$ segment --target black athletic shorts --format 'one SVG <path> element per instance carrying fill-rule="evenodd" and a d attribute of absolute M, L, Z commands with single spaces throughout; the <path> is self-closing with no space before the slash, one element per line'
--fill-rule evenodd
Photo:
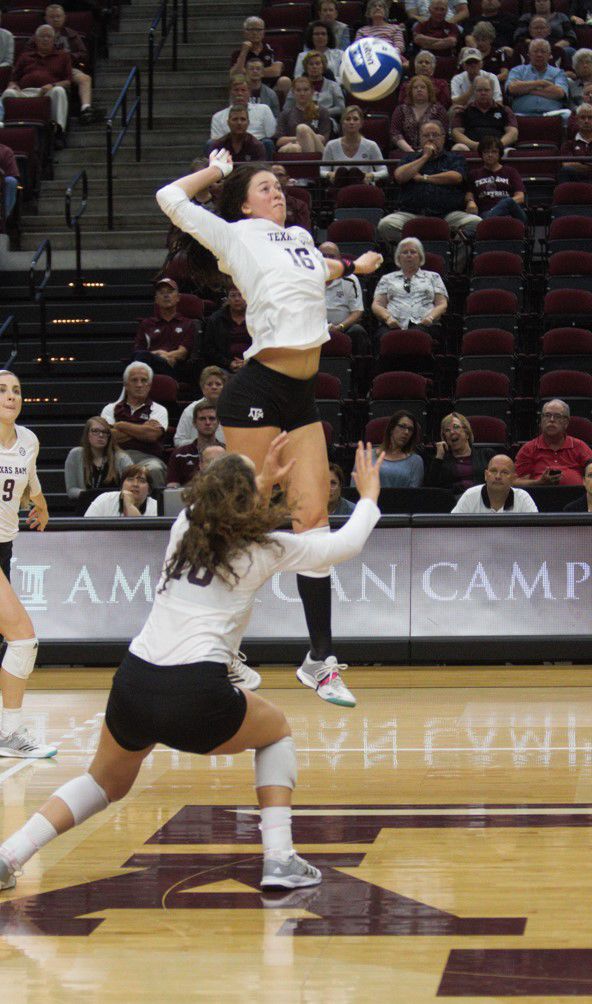
<path fill-rule="evenodd" d="M 320 416 L 314 394 L 315 376 L 307 380 L 294 379 L 251 359 L 228 381 L 217 403 L 217 416 L 222 426 L 248 428 L 271 426 L 287 431 L 320 421 Z"/>
<path fill-rule="evenodd" d="M 8 580 L 10 581 L 10 569 L 13 546 L 13 541 L 0 542 L 0 567 Z"/>
<path fill-rule="evenodd" d="M 145 661 L 128 651 L 114 677 L 106 711 L 105 723 L 114 738 L 125 750 L 138 751 L 157 742 L 187 753 L 205 754 L 231 739 L 242 725 L 246 712 L 246 699 L 244 693 L 228 681 L 227 666 L 218 663 L 206 662 L 169 666 L 157 666 Z"/>

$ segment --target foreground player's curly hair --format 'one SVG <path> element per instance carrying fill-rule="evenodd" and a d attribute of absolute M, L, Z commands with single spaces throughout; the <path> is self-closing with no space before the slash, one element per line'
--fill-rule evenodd
<path fill-rule="evenodd" d="M 184 278 L 198 287 L 204 284 L 215 289 L 226 284 L 227 278 L 219 271 L 217 261 L 213 254 L 191 236 L 175 227 L 169 238 L 169 260 L 182 256 L 182 267 L 185 273 Z M 256 174 L 271 169 L 264 163 L 249 163 L 237 167 L 223 182 L 217 209 L 217 214 L 228 223 L 237 222 L 246 218 L 242 210 L 251 180 Z"/>
<path fill-rule="evenodd" d="M 178 578 L 183 571 L 203 569 L 220 576 L 231 586 L 237 585 L 238 577 L 231 563 L 252 544 L 282 548 L 279 544 L 269 538 L 269 533 L 277 528 L 289 518 L 289 508 L 281 501 L 268 505 L 259 495 L 253 469 L 238 454 L 229 454 L 214 461 L 203 473 L 199 473 L 190 483 L 183 494 L 183 501 L 187 507 L 189 526 L 165 568 L 165 578 L 160 591 L 164 591 L 170 578 Z"/>

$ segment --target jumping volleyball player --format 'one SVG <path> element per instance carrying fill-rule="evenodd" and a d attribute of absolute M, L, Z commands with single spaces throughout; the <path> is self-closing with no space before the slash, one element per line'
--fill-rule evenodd
<path fill-rule="evenodd" d="M 32 529 L 43 531 L 48 521 L 48 510 L 36 472 L 36 460 L 39 449 L 38 439 L 29 429 L 15 424 L 22 408 L 22 394 L 19 380 L 12 372 L 0 369 L 0 635 L 4 636 L 6 647 L 0 672 L 0 687 L 3 705 L 0 723 L 0 757 L 43 758 L 54 756 L 57 751 L 55 747 L 40 745 L 22 725 L 22 706 L 27 680 L 34 668 L 38 644 L 31 621 L 10 585 L 10 568 L 13 541 L 18 532 L 18 515 L 23 495 L 27 492 L 33 504 L 26 521 Z"/>
<path fill-rule="evenodd" d="M 248 362 L 227 384 L 218 402 L 218 414 L 229 450 L 250 457 L 259 473 L 270 444 L 282 429 L 288 432 L 284 453 L 287 462 L 293 461 L 285 487 L 297 507 L 292 517 L 295 532 L 317 539 L 328 535 L 328 462 L 325 438 L 313 391 L 322 344 L 329 339 L 325 300 L 325 284 L 344 275 L 373 273 L 383 261 L 379 253 L 367 252 L 353 262 L 326 260 L 315 247 L 311 235 L 300 227 L 285 228 L 286 202 L 278 179 L 264 165 L 243 165 L 234 171 L 231 156 L 225 150 L 211 152 L 210 166 L 162 188 L 157 194 L 158 204 L 175 225 L 195 239 L 190 248 L 194 261 L 193 271 L 207 283 L 221 272 L 231 276 L 247 303 L 247 326 L 253 343 L 244 355 Z M 342 706 L 355 706 L 355 699 L 340 678 L 341 666 L 333 653 L 331 630 L 331 596 L 330 565 L 309 569 L 302 566 L 297 580 L 311 642 L 310 650 L 297 672 L 298 679 L 325 700 Z M 190 201 L 221 178 L 225 178 L 217 216 Z"/>
<path fill-rule="evenodd" d="M 16 874 L 36 851 L 60 834 L 92 816 L 129 791 L 146 756 L 157 741 L 177 750 L 202 754 L 233 754 L 255 748 L 255 782 L 260 809 L 264 858 L 261 885 L 293 888 L 319 884 L 322 873 L 296 854 L 292 846 L 291 799 L 297 772 L 295 748 L 284 712 L 250 691 L 235 687 L 228 678 L 228 663 L 240 644 L 259 587 L 276 572 L 324 568 L 328 563 L 346 560 L 359 553 L 380 515 L 376 502 L 380 488 L 379 472 L 382 456 L 374 464 L 371 447 L 358 446 L 355 479 L 361 498 L 347 524 L 334 534 L 313 535 L 272 532 L 288 515 L 285 506 L 268 506 L 273 484 L 288 474 L 295 463 L 280 464 L 280 452 L 288 452 L 288 434 L 282 433 L 272 441 L 258 477 L 249 458 L 230 453 L 215 461 L 191 483 L 185 494 L 186 507 L 173 526 L 152 610 L 141 632 L 135 637 L 114 678 L 98 749 L 88 772 L 62 785 L 37 813 L 0 847 L 0 889 L 13 888 Z"/>

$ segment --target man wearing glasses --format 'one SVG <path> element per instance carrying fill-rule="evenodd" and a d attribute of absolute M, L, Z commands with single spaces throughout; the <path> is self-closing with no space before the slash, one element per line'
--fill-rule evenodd
<path fill-rule="evenodd" d="M 566 434 L 570 416 L 569 406 L 559 398 L 545 403 L 542 409 L 540 425 L 541 434 L 523 445 L 516 456 L 516 478 L 513 484 L 517 487 L 529 487 L 539 485 L 570 486 L 583 484 L 583 472 L 586 465 L 592 458 L 592 450 L 582 441 Z"/>

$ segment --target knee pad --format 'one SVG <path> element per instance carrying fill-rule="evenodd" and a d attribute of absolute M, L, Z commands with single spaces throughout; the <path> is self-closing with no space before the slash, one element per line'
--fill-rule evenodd
<path fill-rule="evenodd" d="M 34 667 L 38 649 L 38 639 L 34 637 L 27 639 L 20 639 L 6 642 L 7 648 L 2 663 L 2 668 L 11 675 L 26 681 L 31 674 Z"/>
<path fill-rule="evenodd" d="M 324 578 L 331 574 L 332 565 L 328 565 L 322 568 L 312 571 L 302 571 L 297 574 L 312 578 Z M 318 527 L 305 531 L 297 536 L 308 536 L 326 534 L 332 532 L 329 525 L 324 526 Z"/>
<path fill-rule="evenodd" d="M 76 824 L 80 824 L 109 805 L 109 800 L 105 792 L 88 772 L 67 782 L 54 792 L 54 796 L 59 798 L 67 805 L 71 812 Z"/>
<path fill-rule="evenodd" d="M 276 742 L 265 747 L 255 750 L 255 784 L 256 788 L 268 786 L 280 786 L 294 789 L 297 781 L 297 762 L 294 742 L 292 736 L 287 736 Z"/>

